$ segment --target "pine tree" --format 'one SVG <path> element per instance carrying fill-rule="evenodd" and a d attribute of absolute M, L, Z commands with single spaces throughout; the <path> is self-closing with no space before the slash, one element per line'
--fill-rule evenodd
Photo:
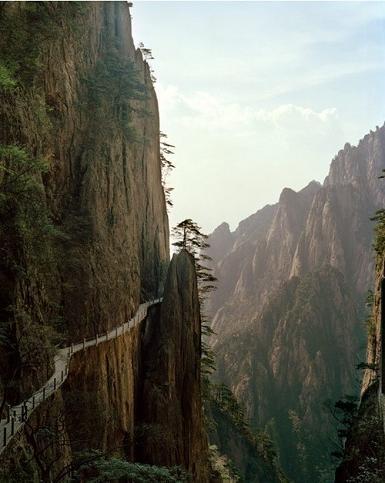
<path fill-rule="evenodd" d="M 160 130 L 160 156 L 162 179 L 162 184 L 164 192 L 167 205 L 171 207 L 173 203 L 171 199 L 171 193 L 174 188 L 167 186 L 166 181 L 171 172 L 176 166 L 169 160 L 169 156 L 174 154 L 174 150 L 175 146 L 166 142 L 165 139 L 167 139 L 167 135 Z"/>
<path fill-rule="evenodd" d="M 209 246 L 207 242 L 208 236 L 201 231 L 201 227 L 191 219 L 185 219 L 172 229 L 172 235 L 176 240 L 173 244 L 179 252 L 183 249 L 188 251 L 194 257 L 198 284 L 198 292 L 201 311 L 201 333 L 202 337 L 201 346 L 201 370 L 204 392 L 209 391 L 209 377 L 215 370 L 215 357 L 207 341 L 208 337 L 214 333 L 210 326 L 209 321 L 204 311 L 204 305 L 210 292 L 216 289 L 215 283 L 217 279 L 213 274 L 212 269 L 209 265 L 212 259 L 205 252 Z"/>

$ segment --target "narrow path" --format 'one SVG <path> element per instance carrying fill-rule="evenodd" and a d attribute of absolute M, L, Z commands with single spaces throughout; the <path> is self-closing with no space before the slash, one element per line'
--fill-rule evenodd
<path fill-rule="evenodd" d="M 16 434 L 24 425 L 34 410 L 44 401 L 57 391 L 64 382 L 68 375 L 70 359 L 74 353 L 84 350 L 89 347 L 114 339 L 124 334 L 137 325 L 147 316 L 147 311 L 150 306 L 160 303 L 163 298 L 159 298 L 148 302 L 141 304 L 133 318 L 127 322 L 102 335 L 98 335 L 92 339 L 85 339 L 81 342 L 71 346 L 59 349 L 54 359 L 54 371 L 51 377 L 42 388 L 41 388 L 28 399 L 13 407 L 9 411 L 8 418 L 0 420 L 0 455 Z"/>

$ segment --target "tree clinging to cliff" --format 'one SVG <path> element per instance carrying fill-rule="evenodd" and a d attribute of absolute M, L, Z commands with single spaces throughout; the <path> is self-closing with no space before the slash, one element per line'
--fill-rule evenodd
<path fill-rule="evenodd" d="M 208 293 L 216 288 L 214 284 L 217 280 L 212 273 L 212 268 L 208 264 L 212 259 L 204 252 L 210 246 L 207 242 L 208 236 L 201 231 L 201 227 L 191 219 L 185 219 L 172 229 L 172 234 L 176 241 L 172 244 L 180 250 L 184 249 L 193 255 L 196 263 L 196 268 L 199 290 L 201 304 L 205 300 Z"/>
<path fill-rule="evenodd" d="M 184 249 L 193 255 L 195 259 L 199 258 L 199 252 L 204 249 L 208 247 L 207 240 L 208 236 L 202 233 L 201 228 L 191 219 L 185 219 L 177 225 L 172 229 L 172 234 L 176 241 L 172 244 L 180 250 Z"/>
<path fill-rule="evenodd" d="M 167 178 L 175 167 L 175 165 L 170 161 L 169 156 L 174 154 L 174 150 L 175 146 L 167 142 L 166 143 L 167 136 L 164 132 L 160 131 L 160 156 L 162 179 L 162 184 L 165 196 L 166 202 L 168 206 L 173 206 L 173 203 L 171 199 L 171 193 L 174 188 L 167 186 L 166 181 Z"/>
<path fill-rule="evenodd" d="M 172 229 L 172 234 L 176 241 L 172 244 L 180 251 L 183 249 L 188 251 L 194 258 L 197 277 L 199 298 L 201 309 L 201 317 L 202 341 L 201 348 L 202 352 L 201 361 L 201 371 L 203 378 L 204 385 L 208 387 L 208 377 L 215 369 L 215 357 L 209 345 L 206 340 L 213 332 L 203 309 L 204 303 L 207 297 L 208 293 L 216 289 L 215 283 L 217 279 L 212 273 L 212 268 L 207 264 L 212 260 L 204 251 L 210 246 L 207 242 L 208 235 L 204 234 L 200 226 L 191 219 L 185 219 Z"/>

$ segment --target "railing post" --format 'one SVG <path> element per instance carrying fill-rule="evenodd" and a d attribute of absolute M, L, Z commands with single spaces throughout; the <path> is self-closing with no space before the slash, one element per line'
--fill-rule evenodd
<path fill-rule="evenodd" d="M 54 379 L 54 392 L 56 389 L 56 376 Z"/>
<path fill-rule="evenodd" d="M 4 427 L 3 440 L 3 444 L 4 448 L 6 446 L 7 434 L 7 427 Z"/>
<path fill-rule="evenodd" d="M 61 374 L 61 380 L 63 383 L 64 379 L 64 373 L 62 369 Z"/>
<path fill-rule="evenodd" d="M 118 337 L 118 326 L 116 326 L 116 337 Z"/>
<path fill-rule="evenodd" d="M 10 421 L 10 407 L 11 406 L 7 405 L 7 425 Z"/>
<path fill-rule="evenodd" d="M 35 407 L 35 395 L 33 395 L 32 400 L 32 405 L 34 409 Z"/>
<path fill-rule="evenodd" d="M 13 417 L 11 419 L 11 436 L 15 435 L 14 434 L 14 425 L 15 421 Z"/>
<path fill-rule="evenodd" d="M 46 389 L 47 388 L 43 387 L 43 401 L 45 401 L 45 393 Z"/>

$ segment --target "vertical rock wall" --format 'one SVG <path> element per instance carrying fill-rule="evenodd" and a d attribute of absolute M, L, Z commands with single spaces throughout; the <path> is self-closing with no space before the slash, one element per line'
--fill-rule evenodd
<path fill-rule="evenodd" d="M 30 322 L 31 332 L 55 328 L 60 334 L 59 343 L 75 342 L 122 324 L 132 316 L 140 302 L 155 298 L 163 293 L 165 274 L 169 261 L 168 219 L 161 179 L 158 106 L 149 67 L 132 43 L 129 4 L 125 2 L 12 2 L 0 4 L 0 67 L 5 65 L 16 78 L 16 86 L 0 90 L 0 146 L 17 146 L 26 152 L 30 163 L 42 158 L 48 169 L 32 173 L 38 188 L 38 206 L 54 234 L 41 243 L 35 235 L 28 247 L 18 231 L 17 220 L 9 220 L 14 232 L 0 230 L 0 244 L 7 257 L 0 260 L 0 303 L 1 323 L 8 323 L 17 336 L 25 323 L 10 306 L 21 309 Z M 20 433 L 1 456 L 0 475 L 10 482 L 15 475 L 16 481 L 52 481 L 71 462 L 76 452 L 95 449 L 131 460 L 160 465 L 181 465 L 194 476 L 194 481 L 208 481 L 206 436 L 204 432 L 200 388 L 200 319 L 196 277 L 192 259 L 184 252 L 171 263 L 162 309 L 154 308 L 146 321 L 123 336 L 75 354 L 71 361 L 68 379 L 58 392 L 35 412 L 24 432 Z M 13 391 L 10 402 L 15 403 L 47 379 L 53 354 L 46 352 L 45 341 L 38 338 L 35 349 L 47 358 L 42 366 L 18 374 L 19 391 Z M 46 461 L 40 466 L 27 429 L 37 432 L 43 430 L 60 436 L 42 456 Z M 16 360 L 1 346 L 0 376 L 5 383 Z M 158 433 L 147 430 L 155 426 L 167 435 L 160 446 Z M 28 252 L 29 247 L 41 254 L 39 266 Z M 8 180 L 0 169 L 0 184 Z M 2 166 L 11 161 L 1 158 Z M 22 268 L 22 274 L 15 270 L 15 266 Z"/>
<path fill-rule="evenodd" d="M 144 461 L 150 461 L 154 464 L 173 465 L 182 464 L 193 476 L 193 481 L 200 482 L 208 481 L 208 454 L 207 437 L 203 429 L 203 418 L 201 397 L 200 362 L 201 324 L 196 276 L 193 258 L 185 250 L 172 258 L 166 282 L 162 308 L 152 309 L 143 338 L 142 356 L 143 364 L 139 385 L 138 432 L 138 453 Z"/>
<path fill-rule="evenodd" d="M 41 180 L 45 198 L 55 226 L 63 235 L 56 248 L 55 267 L 45 278 L 38 274 L 18 287 L 18 281 L 13 283 L 21 299 L 28 297 L 37 299 L 39 287 L 43 284 L 51 290 L 50 296 L 58 307 L 70 339 L 100 331 L 121 323 L 132 314 L 139 302 L 157 295 L 160 289 L 159 284 L 168 261 L 168 222 L 162 185 L 159 155 L 159 121 L 157 101 L 148 66 L 134 46 L 131 34 L 131 22 L 128 4 L 123 2 L 85 2 L 77 5 L 49 2 L 32 7 L 25 3 L 4 5 L 1 11 L 10 27 L 21 19 L 28 25 L 35 21 L 35 31 L 31 26 L 20 56 L 26 56 L 27 45 L 36 42 L 38 66 L 29 82 L 20 80 L 18 89 L 2 93 L 0 143 L 4 145 L 16 144 L 22 146 L 33 156 L 44 158 L 48 164 L 48 171 Z M 1 46 L 4 51 L 10 51 L 9 44 Z M 29 61 L 20 57 L 20 63 Z"/>

